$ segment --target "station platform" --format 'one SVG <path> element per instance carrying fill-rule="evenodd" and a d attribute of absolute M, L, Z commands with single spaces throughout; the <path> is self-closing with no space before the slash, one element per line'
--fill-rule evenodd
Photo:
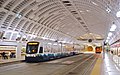
<path fill-rule="evenodd" d="M 114 60 L 119 58 L 117 56 L 116 59 L 113 55 L 108 52 L 104 52 L 106 53 L 101 54 L 98 59 L 90 75 L 120 75 L 120 69 L 118 65 L 116 64 Z"/>
<path fill-rule="evenodd" d="M 4 64 L 13 63 L 23 61 L 25 60 L 25 57 L 23 56 L 19 59 L 15 58 L 11 58 L 5 59 L 0 58 L 0 66 L 2 66 Z"/>
<path fill-rule="evenodd" d="M 97 59 L 98 58 L 93 67 L 91 70 L 91 73 L 88 75 L 120 75 L 120 69 L 118 65 L 117 65 L 115 61 L 117 61 L 115 60 L 119 58 L 115 56 L 108 52 L 107 52 L 100 54 L 96 54 Z M 28 65 L 30 66 L 37 65 L 36 67 L 39 67 L 41 70 L 42 71 L 44 72 L 44 69 L 46 70 L 48 71 L 49 72 L 47 73 L 47 71 L 46 74 L 45 75 L 49 74 L 48 73 L 51 72 L 51 74 L 54 75 L 60 75 L 62 71 L 63 73 L 64 69 L 60 69 L 61 67 L 65 67 L 67 64 L 68 68 L 70 65 L 70 63 L 72 67 L 72 63 L 73 63 L 77 60 L 78 62 L 78 58 L 81 56 L 82 56 L 84 55 L 79 55 L 77 56 L 71 57 L 57 60 L 45 62 L 43 63 L 37 63 L 33 64 L 25 63 L 17 64 L 21 66 L 21 64 L 25 66 Z M 11 59 L 5 59 L 7 60 L 0 59 L 0 65 L 6 64 L 7 63 L 18 62 L 24 60 L 24 58 L 18 59 L 13 58 Z M 46 69 L 48 69 L 48 67 L 51 68 L 50 66 L 52 66 L 53 72 L 52 72 L 49 70 Z M 73 70 L 71 71 L 73 72 L 77 70 L 77 69 Z M 7 73 L 6 75 L 10 72 L 7 71 L 6 73 Z M 43 68 L 43 66 L 46 66 L 46 68 L 45 68 Z M 82 65 L 80 67 L 82 70 Z M 13 65 L 8 65 L 11 66 L 15 66 Z M 79 74 L 74 74 L 74 75 L 78 75 Z M 69 59 L 69 63 L 68 65 L 68 61 Z M 78 72 L 81 70 L 79 68 L 79 71 Z M 57 73 L 61 72 L 60 73 L 60 74 Z M 41 69 L 41 65 L 42 67 L 42 68 Z M 82 74 L 79 73 L 80 75 Z M 88 64 L 87 62 L 86 64 Z M 57 65 L 58 67 L 56 67 Z M 3 74 L 5 74 L 4 72 Z M 28 72 L 27 74 L 29 74 Z M 66 75 L 68 75 L 67 73 Z M 71 60 L 71 63 L 70 62 Z M 11 70 L 11 67 L 10 68 Z M 59 71 L 58 69 L 59 68 Z"/>

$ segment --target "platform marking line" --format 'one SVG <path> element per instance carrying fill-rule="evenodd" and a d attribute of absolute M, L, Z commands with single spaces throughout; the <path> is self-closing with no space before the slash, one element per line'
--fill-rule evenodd
<path fill-rule="evenodd" d="M 44 62 L 47 63 L 59 63 L 61 61 L 57 60 L 53 60 L 55 61 Z"/>
<path fill-rule="evenodd" d="M 95 66 L 94 66 L 92 71 L 90 75 L 100 75 L 101 73 L 101 69 L 102 59 L 100 55 L 100 58 L 97 59 Z"/>
<path fill-rule="evenodd" d="M 62 62 L 62 64 L 71 64 L 75 62 L 73 61 L 66 61 Z"/>

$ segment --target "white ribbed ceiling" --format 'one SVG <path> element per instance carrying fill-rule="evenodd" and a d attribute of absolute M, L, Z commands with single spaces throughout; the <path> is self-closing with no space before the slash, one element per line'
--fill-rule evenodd
<path fill-rule="evenodd" d="M 34 35 L 38 37 L 43 37 L 60 40 L 72 41 L 75 39 L 83 40 L 86 39 L 103 39 L 105 38 L 108 31 L 109 25 L 111 24 L 115 17 L 113 17 L 118 10 L 119 10 L 119 6 L 120 0 L 0 0 L 0 30 L 3 31 L 9 30 L 11 31 L 15 31 L 19 33 L 22 33 L 26 35 L 31 34 L 29 35 Z M 13 34 L 9 35 L 12 36 L 13 36 Z M 107 12 L 106 10 L 107 8 Z"/>

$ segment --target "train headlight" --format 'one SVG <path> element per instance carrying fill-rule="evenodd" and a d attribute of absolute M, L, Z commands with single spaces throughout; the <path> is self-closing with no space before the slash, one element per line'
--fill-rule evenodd
<path fill-rule="evenodd" d="M 27 54 L 26 57 L 30 57 L 30 54 Z"/>
<path fill-rule="evenodd" d="M 36 57 L 35 53 L 34 55 L 33 53 L 32 57 Z"/>
<path fill-rule="evenodd" d="M 34 54 L 28 54 L 25 56 L 30 57 L 36 57 L 38 55 Z"/>

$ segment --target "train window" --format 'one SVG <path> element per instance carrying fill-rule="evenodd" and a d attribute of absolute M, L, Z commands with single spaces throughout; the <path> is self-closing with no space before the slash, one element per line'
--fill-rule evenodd
<path fill-rule="evenodd" d="M 38 49 L 38 45 L 40 44 L 36 43 L 28 43 L 26 49 L 26 53 L 30 54 L 35 53 L 37 53 Z"/>
<path fill-rule="evenodd" d="M 39 53 L 43 53 L 43 47 L 40 47 Z"/>

